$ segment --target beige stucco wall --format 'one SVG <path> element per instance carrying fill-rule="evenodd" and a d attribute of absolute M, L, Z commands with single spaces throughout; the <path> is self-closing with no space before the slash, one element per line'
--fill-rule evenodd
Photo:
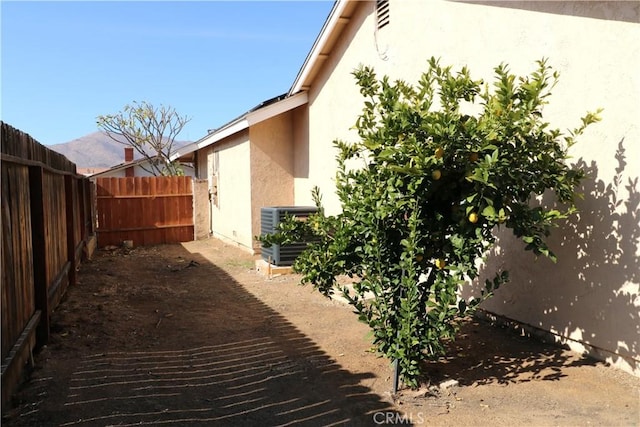
<path fill-rule="evenodd" d="M 292 111 L 293 117 L 293 160 L 294 200 L 294 205 L 311 205 L 310 194 L 312 182 L 309 178 L 309 168 L 310 164 L 309 153 L 309 106 L 306 104 Z"/>
<path fill-rule="evenodd" d="M 252 248 L 253 238 L 251 231 L 251 201 L 250 158 L 249 131 L 243 131 L 214 144 L 209 149 L 207 154 L 218 151 L 219 160 L 218 183 L 218 206 L 212 206 L 211 212 L 212 230 L 214 236 L 234 243 L 249 250 Z M 204 162 L 204 170 L 207 170 L 206 155 L 204 160 L 200 158 L 199 162 Z"/>
<path fill-rule="evenodd" d="M 261 207 L 270 206 L 289 206 L 294 204 L 293 189 L 293 113 L 289 111 L 249 127 L 250 144 L 251 190 L 252 221 L 251 230 L 252 235 L 256 236 L 260 234 Z M 259 250 L 260 244 L 254 240 L 253 247 L 256 251 Z"/>
<path fill-rule="evenodd" d="M 210 227 L 211 223 L 210 212 L 210 205 L 209 192 L 208 190 L 209 184 L 207 179 L 193 179 L 193 197 L 194 219 L 194 234 L 195 240 L 200 240 L 208 238 L 210 234 Z"/>
<path fill-rule="evenodd" d="M 536 60 L 546 57 L 552 65 L 562 76 L 544 116 L 559 129 L 574 128 L 585 111 L 604 107 L 603 121 L 592 127 L 573 150 L 574 161 L 588 165 L 591 174 L 584 187 L 585 197 L 578 222 L 555 233 L 552 244 L 561 261 L 555 265 L 544 259 L 536 261 L 508 236 L 503 237 L 499 251 L 487 261 L 486 271 L 491 272 L 500 267 L 510 269 L 512 281 L 484 307 L 505 316 L 574 340 L 568 342 L 579 351 L 584 343 L 603 358 L 625 369 L 639 373 L 640 347 L 640 227 L 639 222 L 640 172 L 640 43 L 639 6 L 637 2 L 498 2 L 410 1 L 390 0 L 390 25 L 375 33 L 373 2 L 361 3 L 309 92 L 308 153 L 296 154 L 295 169 L 303 171 L 304 155 L 308 156 L 308 174 L 296 174 L 295 202 L 299 205 L 310 203 L 309 188 L 320 185 L 330 214 L 340 210 L 333 192 L 334 156 L 331 143 L 334 138 L 354 139 L 353 125 L 363 104 L 350 72 L 360 64 L 374 66 L 378 73 L 415 82 L 430 56 L 440 57 L 443 64 L 468 65 L 473 75 L 490 81 L 495 66 L 505 61 L 515 74 L 525 74 L 534 70 Z"/>

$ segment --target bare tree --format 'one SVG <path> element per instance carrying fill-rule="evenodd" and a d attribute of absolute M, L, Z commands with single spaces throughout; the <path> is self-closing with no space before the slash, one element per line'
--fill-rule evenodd
<path fill-rule="evenodd" d="M 187 116 L 180 116 L 173 107 L 161 105 L 157 108 L 147 101 L 139 102 L 134 101 L 131 105 L 127 104 L 122 111 L 115 114 L 97 116 L 97 126 L 106 132 L 111 139 L 119 143 L 132 147 L 141 155 L 148 160 L 148 166 L 140 165 L 146 171 L 156 176 L 182 175 L 183 171 L 178 162 L 171 162 L 169 157 L 172 152 L 176 137 L 190 120 Z"/>

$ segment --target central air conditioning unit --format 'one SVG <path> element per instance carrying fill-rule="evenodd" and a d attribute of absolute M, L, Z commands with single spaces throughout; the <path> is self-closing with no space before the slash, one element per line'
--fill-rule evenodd
<path fill-rule="evenodd" d="M 304 220 L 310 215 L 317 212 L 317 208 L 308 206 L 296 207 L 298 206 L 280 206 L 276 207 L 261 207 L 261 235 L 271 234 L 277 231 L 278 224 L 283 221 L 286 215 L 289 215 Z M 296 242 L 291 244 L 281 245 L 275 244 L 269 247 L 262 246 L 261 253 L 262 259 L 276 266 L 292 266 L 295 260 L 307 246 L 307 242 Z"/>

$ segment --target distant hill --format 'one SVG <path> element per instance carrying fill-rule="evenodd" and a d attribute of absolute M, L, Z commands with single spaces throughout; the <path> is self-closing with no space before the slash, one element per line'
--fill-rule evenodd
<path fill-rule="evenodd" d="M 66 156 L 69 160 L 73 162 L 80 168 L 108 168 L 121 163 L 124 161 L 124 145 L 112 140 L 104 131 L 97 131 L 65 143 L 50 145 L 47 147 Z M 175 141 L 174 146 L 174 150 L 190 143 L 190 141 Z M 138 159 L 142 156 L 134 151 L 134 159 Z"/>

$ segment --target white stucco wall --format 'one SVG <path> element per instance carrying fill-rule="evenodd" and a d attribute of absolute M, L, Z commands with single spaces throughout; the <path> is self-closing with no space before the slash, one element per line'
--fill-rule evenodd
<path fill-rule="evenodd" d="M 248 141 L 249 131 L 243 131 L 217 143 L 210 147 L 209 152 L 217 151 L 219 156 L 218 167 L 218 205 L 211 208 L 212 231 L 214 236 L 232 242 L 250 250 L 253 243 L 253 237 L 251 233 L 251 201 L 250 146 Z M 204 160 L 199 158 L 205 167 L 199 170 L 207 170 L 206 165 L 206 155 Z"/>
<path fill-rule="evenodd" d="M 336 138 L 355 138 L 352 128 L 363 103 L 350 72 L 360 64 L 373 66 L 378 73 L 415 82 L 431 56 L 440 57 L 442 65 L 469 66 L 473 77 L 490 81 L 495 66 L 505 61 L 515 74 L 527 74 L 535 69 L 535 61 L 544 57 L 562 76 L 544 113 L 545 118 L 560 129 L 575 128 L 586 111 L 604 107 L 603 121 L 591 127 L 572 151 L 574 161 L 588 165 L 591 177 L 584 184 L 585 200 L 580 204 L 581 212 L 578 222 L 555 233 L 551 243 L 560 260 L 556 265 L 523 252 L 521 244 L 506 236 L 501 241 L 501 248 L 488 260 L 487 273 L 503 267 L 511 271 L 511 282 L 484 307 L 496 313 L 562 336 L 579 351 L 582 346 L 621 368 L 639 373 L 640 347 L 640 174 L 640 45 L 639 4 L 634 2 L 501 2 L 409 1 L 391 0 L 389 25 L 376 33 L 373 2 L 360 3 L 343 34 L 310 89 L 308 135 L 308 170 L 296 176 L 295 200 L 298 205 L 310 203 L 310 189 L 314 184 L 322 187 L 329 214 L 340 210 L 333 192 L 335 164 L 331 142 Z M 304 169 L 298 153 L 295 162 L 297 170 Z"/>

